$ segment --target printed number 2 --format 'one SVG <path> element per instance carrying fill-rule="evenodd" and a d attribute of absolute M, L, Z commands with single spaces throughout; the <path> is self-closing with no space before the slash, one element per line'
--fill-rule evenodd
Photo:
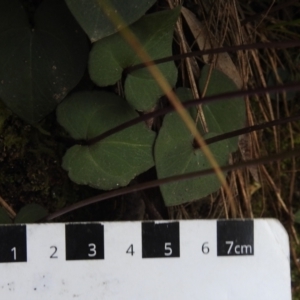
<path fill-rule="evenodd" d="M 167 256 L 168 256 L 172 255 L 172 251 L 171 244 L 170 242 L 166 243 L 165 244 L 165 251 L 164 255 Z"/>
<path fill-rule="evenodd" d="M 91 253 L 88 253 L 89 258 L 90 257 L 92 257 L 96 256 L 97 252 L 96 251 L 96 245 L 93 243 L 91 243 L 87 245 L 91 248 L 89 249 Z"/>
<path fill-rule="evenodd" d="M 57 247 L 55 246 L 51 246 L 50 249 L 54 249 L 54 251 L 50 257 L 52 259 L 57 258 L 59 258 L 55 255 L 57 251 Z"/>

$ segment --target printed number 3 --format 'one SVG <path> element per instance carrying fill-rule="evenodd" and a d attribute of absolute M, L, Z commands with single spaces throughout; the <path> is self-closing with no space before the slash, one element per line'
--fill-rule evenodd
<path fill-rule="evenodd" d="M 90 257 L 92 257 L 96 256 L 97 252 L 96 251 L 96 245 L 93 243 L 92 243 L 88 244 L 88 245 L 90 249 L 89 248 L 90 253 L 88 253 L 89 258 Z"/>

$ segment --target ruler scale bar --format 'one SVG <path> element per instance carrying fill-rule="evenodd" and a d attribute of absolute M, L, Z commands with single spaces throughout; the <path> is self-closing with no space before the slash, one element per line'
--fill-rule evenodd
<path fill-rule="evenodd" d="M 259 219 L 255 220 L 208 220 L 141 222 L 112 222 L 35 224 L 19 225 L 0 225 L 0 299 L 24 300 L 47 299 L 65 300 L 70 299 L 205 299 L 209 300 L 224 299 L 240 300 L 265 299 L 291 300 L 288 235 L 278 221 L 270 219 Z"/>
<path fill-rule="evenodd" d="M 66 260 L 75 260 L 98 259 L 104 259 L 104 226 L 101 224 L 66 224 L 65 227 L 66 253 Z"/>

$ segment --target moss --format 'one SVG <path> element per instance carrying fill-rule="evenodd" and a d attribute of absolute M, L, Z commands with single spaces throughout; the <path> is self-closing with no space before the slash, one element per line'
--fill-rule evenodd
<path fill-rule="evenodd" d="M 25 205 L 31 203 L 36 203 L 42 205 L 50 212 L 52 212 L 78 201 L 95 195 L 101 192 L 86 186 L 80 186 L 74 183 L 69 179 L 67 173 L 61 168 L 61 161 L 67 147 L 63 142 L 57 142 L 54 136 L 65 136 L 64 131 L 55 123 L 55 114 L 51 115 L 40 124 L 34 127 L 27 124 L 11 113 L 0 102 L 0 116 L 3 116 L 2 126 L 0 128 L 0 196 L 17 212 Z M 99 219 L 99 211 L 103 219 L 112 212 L 116 208 L 110 204 L 104 203 L 99 205 L 99 210 L 92 210 L 87 214 L 81 211 L 74 215 L 70 214 L 63 217 L 63 222 L 75 219 L 80 221 L 87 220 L 91 218 L 95 220 Z"/>
<path fill-rule="evenodd" d="M 17 211 L 24 205 L 30 203 L 38 203 L 43 205 L 50 210 L 56 209 L 57 203 L 62 201 L 66 203 L 68 199 L 63 200 L 53 197 L 53 188 L 65 190 L 67 186 L 68 188 L 75 189 L 72 185 L 66 185 L 65 182 L 69 182 L 67 175 L 60 166 L 62 154 L 61 147 L 53 138 L 41 134 L 38 130 L 31 126 L 26 124 L 18 118 L 6 112 L 2 105 L 0 108 L 0 114 L 3 118 L 0 134 L 0 196 L 11 206 Z M 62 197 L 68 193 L 62 191 Z"/>

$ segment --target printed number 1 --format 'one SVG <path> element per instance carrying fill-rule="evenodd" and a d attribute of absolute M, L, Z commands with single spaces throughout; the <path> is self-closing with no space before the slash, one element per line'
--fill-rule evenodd
<path fill-rule="evenodd" d="M 11 250 L 12 253 L 13 251 L 13 259 L 16 260 L 16 247 L 13 247 Z"/>

